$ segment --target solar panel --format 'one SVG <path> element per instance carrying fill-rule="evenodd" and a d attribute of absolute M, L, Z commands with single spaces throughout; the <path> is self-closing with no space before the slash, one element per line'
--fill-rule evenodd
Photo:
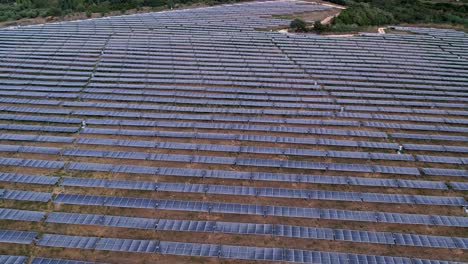
<path fill-rule="evenodd" d="M 419 161 L 423 162 L 438 163 L 457 164 L 462 164 L 462 163 L 461 159 L 456 157 L 438 156 L 420 155 L 416 155 L 416 159 Z"/>
<path fill-rule="evenodd" d="M 12 173 L 0 172 L 0 181 L 10 182 L 21 183 L 37 184 L 46 185 L 52 185 L 56 184 L 59 178 L 60 177 L 47 176 L 31 175 Z"/>
<path fill-rule="evenodd" d="M 412 258 L 412 263 L 415 264 L 461 264 L 462 262 L 451 261 L 439 260 L 422 259 L 416 258 Z"/>
<path fill-rule="evenodd" d="M 0 219 L 4 220 L 8 220 L 27 221 L 38 222 L 42 220 L 44 218 L 45 214 L 46 213 L 41 212 L 24 210 L 11 209 L 7 208 L 0 208 Z"/>
<path fill-rule="evenodd" d="M 445 182 L 439 181 L 431 181 L 411 180 L 403 180 L 398 179 L 396 182 L 398 187 L 405 188 L 426 189 L 444 189 L 444 190 L 448 189 L 447 184 L 446 186 Z"/>
<path fill-rule="evenodd" d="M 82 249 L 94 249 L 99 238 L 93 237 L 75 236 L 61 235 L 49 234 L 45 234 L 40 237 L 40 239 L 35 243 L 40 246 L 51 247 L 73 248 Z"/>
<path fill-rule="evenodd" d="M 26 256 L 22 256 L 4 255 L 0 255 L 0 263 L 7 264 L 24 264 L 27 262 L 28 258 Z"/>
<path fill-rule="evenodd" d="M 34 240 L 37 234 L 36 232 L 21 231 L 7 230 L 0 230 L 0 242 L 5 243 L 26 244 L 31 244 Z"/>
<path fill-rule="evenodd" d="M 453 189 L 458 190 L 468 190 L 468 183 L 464 182 L 449 182 L 449 184 Z"/>
<path fill-rule="evenodd" d="M 380 256 L 367 255 L 355 254 L 348 254 L 349 258 L 349 263 L 352 264 L 372 264 L 376 263 L 381 264 L 412 264 L 411 259 L 407 258 L 398 257 Z"/>
<path fill-rule="evenodd" d="M 457 247 L 454 242 L 452 238 L 448 237 L 432 236 L 423 235 L 409 234 L 394 234 L 395 240 L 396 245 L 405 245 L 414 246 L 427 247 L 450 248 L 455 248 Z"/>
<path fill-rule="evenodd" d="M 52 258 L 34 257 L 31 262 L 31 264 L 97 264 L 97 262 L 82 261 L 76 260 L 60 259 Z"/>
<path fill-rule="evenodd" d="M 47 202 L 52 198 L 52 194 L 50 193 L 34 192 L 30 191 L 10 190 L 3 189 L 2 191 L 3 191 L 0 197 L 2 199 L 19 200 L 26 201 Z"/>
<path fill-rule="evenodd" d="M 151 253 L 155 253 L 158 249 L 159 245 L 159 241 L 143 240 L 126 239 L 108 238 L 100 238 L 96 245 L 95 244 L 95 249 L 100 250 L 119 251 L 128 252 Z"/>
<path fill-rule="evenodd" d="M 159 247 L 159 253 L 164 254 L 191 256 L 217 257 L 221 256 L 221 246 L 217 245 L 207 244 L 185 243 L 179 242 L 172 242 L 160 241 Z"/>
<path fill-rule="evenodd" d="M 354 242 L 373 243 L 394 244 L 394 240 L 391 233 L 377 232 L 371 232 L 355 230 L 349 230 L 338 229 L 334 230 L 334 239 L 336 240 L 349 241 Z"/>
<path fill-rule="evenodd" d="M 422 172 L 426 175 L 431 176 L 447 176 L 460 177 L 464 177 L 468 176 L 468 170 L 449 169 L 429 168 L 422 168 Z"/>

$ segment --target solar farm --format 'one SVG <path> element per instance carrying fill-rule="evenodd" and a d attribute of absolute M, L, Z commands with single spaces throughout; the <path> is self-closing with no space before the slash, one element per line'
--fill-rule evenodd
<path fill-rule="evenodd" d="M 334 7 L 317 3 L 277 0 L 158 12 L 0 29 L 0 264 L 170 263 L 268 263 L 379 264 L 451 264 L 468 262 L 468 253 L 468 37 L 465 33 L 447 29 L 396 27 L 395 33 L 338 37 L 308 34 L 283 34 L 269 29 L 290 24 L 286 15 L 304 12 L 320 12 Z"/>

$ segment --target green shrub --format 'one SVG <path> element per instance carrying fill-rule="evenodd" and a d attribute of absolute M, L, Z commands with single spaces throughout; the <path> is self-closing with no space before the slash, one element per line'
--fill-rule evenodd
<path fill-rule="evenodd" d="M 320 33 L 328 30 L 329 27 L 328 26 L 323 24 L 319 21 L 315 21 L 314 24 L 314 31 L 317 31 L 315 32 Z"/>
<path fill-rule="evenodd" d="M 10 11 L 6 11 L 0 12 L 0 21 L 5 21 L 12 20 L 14 16 L 14 12 L 13 12 L 9 10 Z"/>
<path fill-rule="evenodd" d="M 347 9 L 343 10 L 338 16 L 333 19 L 332 24 L 355 24 L 359 26 L 368 26 L 390 24 L 395 22 L 392 14 L 381 9 L 370 5 L 366 3 L 357 3 L 352 5 Z"/>
<path fill-rule="evenodd" d="M 334 32 L 357 32 L 359 31 L 361 27 L 356 24 L 345 24 L 337 23 L 339 24 L 335 24 L 330 27 L 330 30 Z"/>
<path fill-rule="evenodd" d="M 291 21 L 290 25 L 290 29 L 295 32 L 306 32 L 308 31 L 306 23 L 302 20 L 297 18 L 292 21 Z"/>
<path fill-rule="evenodd" d="M 62 15 L 62 10 L 56 6 L 54 6 L 50 8 L 48 12 L 48 16 L 55 16 L 57 17 Z"/>
<path fill-rule="evenodd" d="M 86 9 L 83 3 L 81 3 L 77 5 L 75 9 L 75 11 L 80 12 L 85 12 L 86 10 Z"/>
<path fill-rule="evenodd" d="M 327 1 L 335 4 L 342 5 L 347 5 L 347 4 L 346 0 L 325 0 Z"/>

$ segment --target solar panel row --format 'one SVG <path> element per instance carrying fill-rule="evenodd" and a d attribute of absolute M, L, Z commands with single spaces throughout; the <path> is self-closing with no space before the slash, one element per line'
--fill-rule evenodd
<path fill-rule="evenodd" d="M 318 138 L 285 137 L 281 136 L 265 135 L 256 135 L 236 134 L 232 133 L 226 134 L 221 134 L 197 132 L 160 131 L 148 131 L 124 129 L 114 129 L 86 128 L 81 131 L 82 133 L 108 135 L 137 136 L 159 137 L 163 138 L 167 137 L 180 138 L 216 139 L 221 140 L 230 140 L 249 141 L 260 142 L 283 143 L 293 144 L 312 145 L 337 146 L 346 147 L 353 147 L 385 149 L 391 149 L 398 150 L 399 144 L 394 143 L 361 141 Z M 468 152 L 468 148 L 461 146 L 422 145 L 420 144 L 403 144 L 404 147 L 410 150 L 438 151 L 441 152 Z M 108 119 L 107 124 L 114 125 L 118 125 L 120 124 Z M 131 145 L 132 140 L 128 140 L 129 144 Z M 147 122 L 143 123 L 144 126 Z"/>
<path fill-rule="evenodd" d="M 90 110 L 75 110 L 69 113 L 73 115 L 92 117 L 105 117 L 103 116 L 117 117 L 156 119 L 187 120 L 191 121 L 195 120 L 236 122 L 257 123 L 290 124 L 314 125 L 345 126 L 368 126 L 372 127 L 376 126 L 397 129 L 420 130 L 429 131 L 467 132 L 467 129 L 463 127 L 439 126 L 435 125 L 426 125 L 400 124 L 376 122 L 361 122 L 353 120 L 332 120 L 287 118 L 283 118 L 236 116 L 206 115 L 154 113 L 108 111 Z M 376 119 L 419 122 L 445 123 L 452 124 L 465 124 L 464 119 L 430 118 L 423 119 L 420 117 L 416 117 L 396 115 L 377 115 L 352 113 L 336 113 L 321 111 L 308 111 L 306 116 L 317 116 L 347 118 L 363 118 L 372 120 Z M 282 111 L 276 109 L 277 115 L 283 115 Z M 23 112 L 21 108 L 14 112 Z M 37 113 L 45 112 L 43 110 L 38 110 Z M 284 110 L 285 114 L 292 110 Z M 261 111 L 263 116 L 265 111 Z"/>
<path fill-rule="evenodd" d="M 293 249 L 271 248 L 254 247 L 211 244 L 204 244 L 147 240 L 142 240 L 111 238 L 104 238 L 77 236 L 71 236 L 44 234 L 36 244 L 46 247 L 59 247 L 70 248 L 91 249 L 113 251 L 166 254 L 173 255 L 226 258 L 290 262 L 307 263 L 325 263 L 323 264 L 350 263 L 368 264 L 375 263 L 396 263 L 411 264 L 411 258 L 379 256 L 315 251 Z"/>
<path fill-rule="evenodd" d="M 327 209 L 295 207 L 251 204 L 243 204 L 212 202 L 153 199 L 89 195 L 73 194 L 58 194 L 53 202 L 59 204 L 71 204 L 97 206 L 102 206 L 166 210 L 186 211 L 212 213 L 218 213 L 252 215 L 275 216 L 298 218 L 324 219 L 389 223 L 419 224 L 426 225 L 459 226 L 468 226 L 468 221 L 465 217 L 413 214 L 408 214 L 380 212 Z"/>
<path fill-rule="evenodd" d="M 362 159 L 371 160 L 390 160 L 415 161 L 414 156 L 409 154 L 397 154 L 365 152 L 349 151 L 332 151 L 309 149 L 287 148 L 269 147 L 247 146 L 220 145 L 214 144 L 199 144 L 172 142 L 158 142 L 146 140 L 125 140 L 113 139 L 91 138 L 79 138 L 76 142 L 77 144 L 118 146 L 137 147 L 166 149 L 194 150 L 199 151 L 230 152 L 268 154 L 299 156 L 324 157 L 337 158 Z M 440 156 L 434 156 L 416 155 L 417 161 L 430 162 L 453 163 L 460 164 L 464 163 L 468 164 L 468 159 L 466 162 L 463 158 Z M 424 159 L 424 157 L 430 157 L 433 159 Z"/>
<path fill-rule="evenodd" d="M 72 148 L 67 148 L 62 151 L 62 156 L 91 157 L 110 158 L 131 160 L 132 159 L 142 160 L 163 161 L 177 162 L 200 163 L 229 165 L 248 166 L 282 168 L 305 169 L 318 170 L 341 171 L 393 174 L 420 175 L 418 168 L 406 167 L 389 166 L 358 164 L 336 163 L 328 163 L 304 161 L 245 158 L 222 157 L 212 156 L 185 155 L 175 154 L 163 154 L 140 152 L 108 151 L 100 150 L 91 150 Z"/>
<path fill-rule="evenodd" d="M 323 184 L 344 185 L 367 186 L 402 188 L 429 189 L 440 189 L 444 190 L 448 188 L 445 182 L 439 181 L 407 180 L 396 179 L 372 178 L 338 176 L 295 174 L 264 173 L 260 172 L 245 173 L 239 172 L 233 172 L 229 173 L 221 171 L 212 171 L 203 175 L 203 171 L 190 169 L 181 169 L 180 175 L 172 174 L 172 176 L 201 177 L 225 178 L 234 179 L 240 179 L 266 181 L 304 182 L 305 183 Z M 0 181 L 35 184 L 54 185 L 58 182 L 59 178 L 53 176 L 31 175 L 12 173 L 0 173 Z M 455 189 L 463 188 L 463 182 L 449 182 L 450 186 Z M 162 175 L 166 169 L 163 168 L 160 171 Z M 151 187 L 151 191 L 156 188 Z M 176 169 L 173 173 L 177 173 Z"/>
<path fill-rule="evenodd" d="M 424 204 L 433 205 L 442 205 L 463 206 L 467 204 L 463 197 L 450 197 L 438 196 L 416 195 L 394 194 L 372 193 L 333 191 L 282 188 L 260 187 L 238 186 L 203 184 L 196 184 L 161 182 L 137 181 L 119 180 L 96 179 L 73 177 L 65 177 L 60 184 L 62 186 L 68 186 L 98 188 L 111 188 L 133 190 L 141 190 L 171 192 L 203 193 L 214 194 L 235 195 L 258 196 L 286 198 L 308 199 L 363 202 L 394 203 Z"/>
<path fill-rule="evenodd" d="M 271 115 L 294 116 L 309 116 L 315 112 L 308 110 L 296 110 L 242 108 L 218 108 L 198 107 L 159 105 L 145 104 L 113 103 L 105 102 L 80 102 L 66 101 L 62 104 L 67 107 L 106 108 L 132 110 L 153 110 L 158 111 L 210 113 L 223 114 Z M 288 91 L 272 89 L 250 89 L 215 87 L 187 86 L 154 86 L 143 84 L 126 84 L 120 83 L 116 84 L 98 83 L 90 83 L 88 87 L 107 88 L 121 88 L 138 90 L 139 89 L 147 89 L 153 91 L 172 91 L 176 90 L 191 91 L 200 91 L 221 92 L 226 95 L 230 93 L 241 94 L 273 94 L 303 96 L 315 96 L 317 92 L 315 91 L 300 90 Z M 424 109 L 395 107 L 380 107 L 345 105 L 327 104 L 309 105 L 309 109 L 313 109 L 330 110 L 334 111 L 339 110 L 343 106 L 345 110 L 354 111 L 384 112 L 424 114 L 441 115 L 459 115 L 464 116 L 468 115 L 465 111 Z M 20 103 L 24 104 L 38 104 L 44 100 L 32 100 L 26 99 Z M 2 98 L 6 102 L 11 103 L 15 102 L 14 98 Z M 370 125 L 382 122 L 361 122 Z M 339 120 L 329 120 L 332 121 L 341 121 Z M 400 124 L 392 123 L 397 126 Z"/>
<path fill-rule="evenodd" d="M 342 241 L 348 241 L 362 243 L 375 243 L 396 245 L 468 249 L 468 240 L 465 238 L 411 234 L 340 229 L 336 229 L 275 224 L 262 224 L 214 221 L 183 220 L 163 219 L 155 219 L 132 217 L 70 213 L 53 212 L 48 214 L 46 222 L 67 224 L 108 226 L 126 228 L 146 229 L 166 231 L 193 232 L 213 232 L 235 234 L 268 235 L 283 237 L 288 237 L 312 239 L 320 239 Z"/>

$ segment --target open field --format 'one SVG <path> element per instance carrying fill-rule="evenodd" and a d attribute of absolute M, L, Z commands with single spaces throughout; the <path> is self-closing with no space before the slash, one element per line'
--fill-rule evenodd
<path fill-rule="evenodd" d="M 308 34 L 284 34 L 268 30 L 287 26 L 292 18 L 298 16 L 308 20 L 321 20 L 338 12 L 337 8 L 310 1 L 266 1 L 44 24 L 0 29 L 0 263 L 72 264 L 71 260 L 93 263 L 276 263 L 371 264 L 452 264 L 468 262 L 468 218 L 464 210 L 468 193 L 468 35 L 453 30 L 416 27 L 395 27 L 382 34 L 365 34 L 343 37 Z"/>

